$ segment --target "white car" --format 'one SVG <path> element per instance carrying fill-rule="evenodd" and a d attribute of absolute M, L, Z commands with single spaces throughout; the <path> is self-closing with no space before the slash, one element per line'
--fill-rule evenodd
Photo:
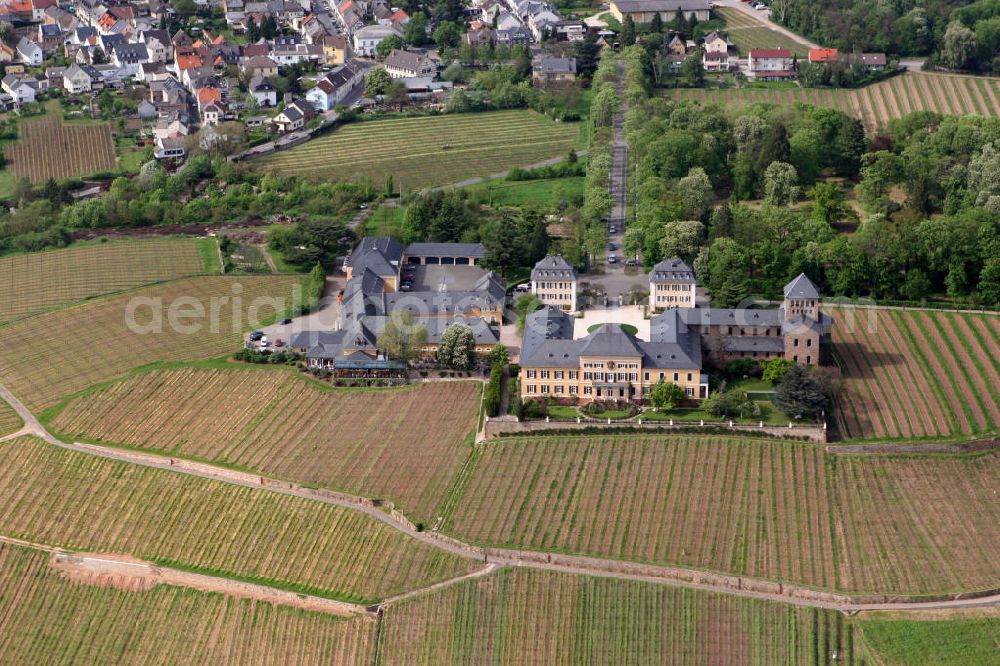
<path fill-rule="evenodd" d="M 754 5 L 754 9 L 759 10 L 768 10 L 769 8 L 768 6 L 762 3 L 758 3 Z"/>

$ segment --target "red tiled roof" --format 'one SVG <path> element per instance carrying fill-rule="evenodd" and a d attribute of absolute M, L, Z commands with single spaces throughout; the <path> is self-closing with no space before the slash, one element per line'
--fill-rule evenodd
<path fill-rule="evenodd" d="M 839 53 L 837 49 L 831 48 L 818 48 L 816 49 L 810 49 L 808 55 L 808 60 L 813 63 L 820 62 L 836 62 L 838 59 Z"/>
<path fill-rule="evenodd" d="M 792 58 L 792 53 L 787 49 L 779 48 L 777 49 L 750 49 L 750 58 Z"/>
<path fill-rule="evenodd" d="M 221 94 L 218 89 L 206 87 L 199 89 L 197 95 L 199 103 L 203 105 L 211 103 L 221 103 Z"/>
<path fill-rule="evenodd" d="M 177 66 L 179 70 L 184 70 L 192 68 L 201 67 L 203 63 L 200 57 L 196 55 L 181 55 L 176 57 Z"/>

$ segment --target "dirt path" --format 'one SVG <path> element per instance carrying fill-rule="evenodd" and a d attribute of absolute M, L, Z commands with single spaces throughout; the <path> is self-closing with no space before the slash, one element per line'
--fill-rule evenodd
<path fill-rule="evenodd" d="M 473 574 L 409 592 L 382 602 L 390 603 L 469 578 L 488 574 L 493 567 L 518 566 L 564 573 L 605 577 L 654 583 L 736 595 L 803 606 L 838 610 L 850 614 L 868 610 L 916 610 L 987 607 L 1000 605 L 1000 593 L 993 591 L 958 593 L 955 598 L 921 599 L 889 594 L 853 596 L 749 577 L 734 576 L 681 567 L 651 565 L 634 562 L 532 551 L 478 547 L 438 533 L 419 531 L 398 512 L 388 513 L 367 498 L 329 491 L 305 488 L 294 483 L 190 461 L 87 444 L 62 442 L 45 430 L 31 412 L 1 384 L 0 395 L 14 407 L 26 424 L 20 434 L 31 434 L 64 449 L 114 460 L 312 500 L 359 511 L 421 542 L 464 557 L 479 559 L 486 565 Z M 119 556 L 88 556 L 65 560 L 62 564 L 98 574 L 102 567 L 112 567 L 112 576 L 135 575 L 160 576 L 159 581 L 205 589 L 199 586 L 219 585 L 236 594 L 258 594 L 265 598 L 284 598 L 284 594 L 299 595 L 263 586 L 247 586 L 238 581 L 164 569 Z M 62 550 L 1 537 L 5 541 L 58 553 Z"/>
<path fill-rule="evenodd" d="M 160 566 L 126 557 L 109 554 L 77 554 L 60 552 L 53 555 L 51 566 L 71 580 L 88 584 L 115 587 L 128 590 L 148 590 L 159 584 L 172 585 L 212 593 L 222 593 L 233 597 L 250 599 L 346 617 L 361 615 L 374 616 L 362 606 L 231 579 L 188 572 Z"/>

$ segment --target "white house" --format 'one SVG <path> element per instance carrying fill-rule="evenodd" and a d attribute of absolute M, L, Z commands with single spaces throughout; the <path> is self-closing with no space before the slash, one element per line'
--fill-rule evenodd
<path fill-rule="evenodd" d="M 6 75 L 2 80 L 2 89 L 10 95 L 17 106 L 35 102 L 37 89 L 37 81 L 32 77 L 15 74 Z"/>
<path fill-rule="evenodd" d="M 30 66 L 37 66 L 42 64 L 44 57 L 42 48 L 36 43 L 27 39 L 22 37 L 16 47 L 19 59 L 24 63 Z"/>
<path fill-rule="evenodd" d="M 93 89 L 94 80 L 100 78 L 99 74 L 90 65 L 82 66 L 74 63 L 63 72 L 63 87 L 71 94 L 79 94 L 89 92 Z"/>
<path fill-rule="evenodd" d="M 356 60 L 349 60 L 342 66 L 332 72 L 319 81 L 317 85 L 307 92 L 306 98 L 318 111 L 329 111 L 342 102 L 364 81 L 365 68 Z"/>
<path fill-rule="evenodd" d="M 134 78 L 143 78 L 142 64 L 148 62 L 148 53 L 144 43 L 139 42 L 137 43 L 124 43 L 116 44 L 112 50 L 112 63 Z"/>
<path fill-rule="evenodd" d="M 277 91 L 275 87 L 269 79 L 258 74 L 253 77 L 249 84 L 249 91 L 254 97 L 259 107 L 272 107 L 277 105 Z"/>
<path fill-rule="evenodd" d="M 370 25 L 355 31 L 353 37 L 355 53 L 361 56 L 372 57 L 376 55 L 376 49 L 382 40 L 392 35 L 402 38 L 401 31 L 394 26 Z"/>

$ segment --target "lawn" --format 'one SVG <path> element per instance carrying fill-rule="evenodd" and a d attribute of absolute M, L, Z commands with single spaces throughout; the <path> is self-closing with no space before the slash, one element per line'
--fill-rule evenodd
<path fill-rule="evenodd" d="M 82 551 L 116 553 L 187 569 L 345 600 L 364 603 L 472 571 L 478 564 L 420 542 L 360 512 L 307 499 L 67 451 L 32 437 L 0 443 L 5 479 L 0 488 L 0 533 L 39 543 Z"/>
<path fill-rule="evenodd" d="M 547 409 L 547 414 L 550 418 L 558 420 L 575 420 L 581 415 L 576 407 L 559 405 L 549 405 Z"/>
<path fill-rule="evenodd" d="M 391 174 L 398 192 L 464 181 L 471 178 L 491 176 L 513 167 L 523 167 L 566 154 L 576 144 L 579 124 L 555 122 L 531 110 L 509 110 L 493 112 L 387 119 L 353 123 L 292 149 L 280 152 L 251 162 L 260 170 L 323 179 L 344 180 L 362 176 L 380 184 Z"/>
<path fill-rule="evenodd" d="M 319 663 L 368 665 L 374 637 L 374 623 L 366 618 L 347 620 L 321 613 L 164 585 L 147 590 L 124 589 L 97 578 L 90 582 L 69 579 L 49 567 L 50 554 L 0 543 L 0 598 L 4 599 L 4 631 L 0 633 L 0 653 L 8 664 L 72 663 L 87 664 L 165 664 L 197 666 L 216 663 L 308 665 Z"/>
<path fill-rule="evenodd" d="M 169 238 L 78 243 L 68 248 L 0 257 L 0 274 L 6 285 L 0 293 L 0 325 L 75 302 L 164 280 L 205 273 L 220 272 L 215 239 L 192 239 Z"/>
<path fill-rule="evenodd" d="M 240 347 L 243 332 L 251 328 L 251 314 L 262 323 L 275 319 L 275 312 L 292 307 L 295 288 L 299 283 L 298 276 L 241 276 L 190 277 L 99 298 L 48 312 L 0 327 L 0 374 L 6 387 L 35 412 L 55 405 L 62 398 L 93 385 L 120 377 L 135 367 L 157 361 L 196 360 L 224 355 Z"/>
<path fill-rule="evenodd" d="M 364 224 L 364 231 L 366 236 L 388 236 L 396 238 L 402 238 L 404 233 L 403 226 L 406 208 L 400 205 L 395 206 L 381 205 L 368 216 Z"/>
<path fill-rule="evenodd" d="M 815 444 L 733 436 L 607 435 L 510 438 L 484 444 L 477 452 L 476 465 L 449 503 L 442 529 L 474 542 L 692 567 L 853 592 L 924 593 L 1000 587 L 1000 497 L 989 491 L 1000 469 L 1000 454 L 971 457 L 871 457 L 828 454 Z"/>
<path fill-rule="evenodd" d="M 286 479 L 372 497 L 391 499 L 415 519 L 430 523 L 452 479 L 472 452 L 469 439 L 476 426 L 480 390 L 475 382 L 428 383 L 400 389 L 371 390 L 335 389 L 303 378 L 295 371 L 238 366 L 221 369 L 181 367 L 140 373 L 73 399 L 50 423 L 51 428 L 68 438 L 115 444 L 232 466 Z"/>
<path fill-rule="evenodd" d="M 381 635 L 380 664 L 414 666 L 446 664 L 514 664 L 526 666 L 589 664 L 719 664 L 726 665 L 765 664 L 826 665 L 833 650 L 839 652 L 841 663 L 854 664 L 849 621 L 836 612 L 646 583 L 515 568 L 506 569 L 387 607 Z"/>
<path fill-rule="evenodd" d="M 584 177 L 570 177 L 568 178 L 542 179 L 521 181 L 493 180 L 466 188 L 471 198 L 486 205 L 497 206 L 518 206 L 535 204 L 552 207 L 563 201 L 570 201 L 583 196 Z"/>
<path fill-rule="evenodd" d="M 1000 615 L 990 610 L 974 611 L 981 617 L 969 617 L 972 613 L 964 613 L 960 619 L 945 619 L 941 617 L 923 620 L 884 613 L 867 614 L 856 624 L 861 630 L 865 642 L 884 666 L 904 666 L 918 662 L 943 666 L 990 666 L 1000 663 Z"/>
<path fill-rule="evenodd" d="M 632 335 L 638 335 L 638 329 L 633 325 L 625 323 L 622 323 L 618 325 L 623 331 Z M 589 326 L 586 332 L 593 333 L 604 325 L 603 323 L 599 323 Z"/>

